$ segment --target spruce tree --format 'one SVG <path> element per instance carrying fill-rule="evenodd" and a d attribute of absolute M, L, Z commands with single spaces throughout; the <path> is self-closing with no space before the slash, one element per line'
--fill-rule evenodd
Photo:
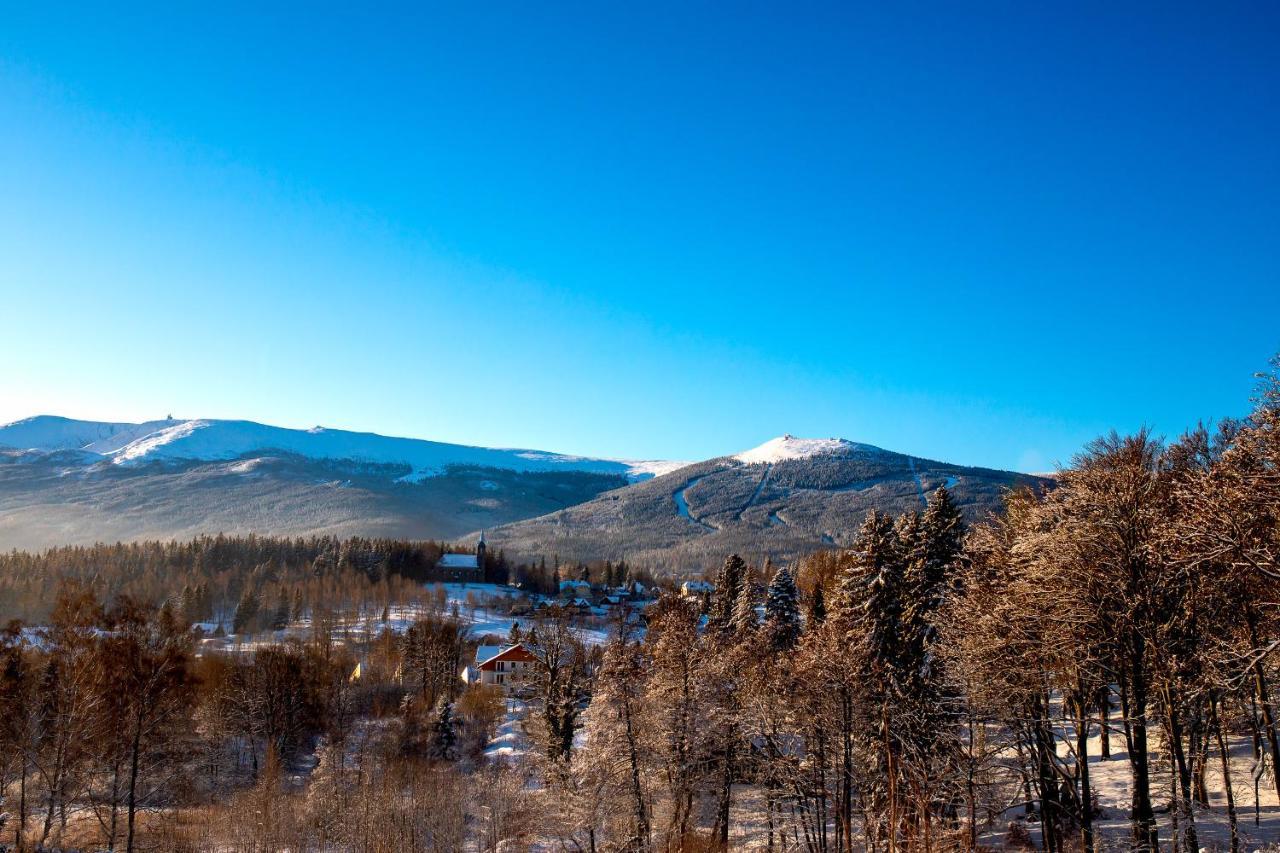
<path fill-rule="evenodd" d="M 758 625 L 757 606 L 760 602 L 761 592 L 758 584 L 748 575 L 743 580 L 739 587 L 738 597 L 734 603 L 730 626 L 735 635 L 743 636 L 755 630 Z"/>
<path fill-rule="evenodd" d="M 288 627 L 290 609 L 288 600 L 283 591 L 280 594 L 275 610 L 272 614 L 271 629 L 277 631 L 282 630 Z"/>
<path fill-rule="evenodd" d="M 232 632 L 238 634 L 250 628 L 260 609 L 260 602 L 252 587 L 247 586 L 237 607 L 233 619 Z"/>
<path fill-rule="evenodd" d="M 458 728 L 453 703 L 442 697 L 438 705 L 434 720 L 431 727 L 428 748 L 428 757 L 436 760 L 453 761 L 457 757 L 456 750 L 458 739 Z"/>
<path fill-rule="evenodd" d="M 729 554 L 717 575 L 709 609 L 709 624 L 719 628 L 727 628 L 731 622 L 734 610 L 746 571 L 745 563 L 738 554 Z"/>
<path fill-rule="evenodd" d="M 770 632 L 770 639 L 777 650 L 788 650 L 794 647 L 800 635 L 800 617 L 797 591 L 793 574 L 789 566 L 783 566 L 774 575 L 769 585 L 765 605 L 765 620 Z"/>
<path fill-rule="evenodd" d="M 851 645 L 863 654 L 868 665 L 888 679 L 895 679 L 901 659 L 902 574 L 901 551 L 894 522 L 891 517 L 873 509 L 864 523 L 855 546 L 855 563 L 852 571 L 846 575 L 843 593 L 853 618 L 848 637 Z"/>
<path fill-rule="evenodd" d="M 809 603 L 808 618 L 808 630 L 814 630 L 822 625 L 826 618 L 826 610 L 824 590 L 820 580 L 815 586 Z"/>
<path fill-rule="evenodd" d="M 866 763 L 874 793 L 872 800 L 885 809 L 891 833 L 896 833 L 903 803 L 903 769 L 905 709 L 901 641 L 902 555 L 893 519 L 875 509 L 866 517 L 850 555 L 850 560 L 841 581 L 837 628 L 844 633 L 853 703 L 858 710 L 862 760 Z"/>

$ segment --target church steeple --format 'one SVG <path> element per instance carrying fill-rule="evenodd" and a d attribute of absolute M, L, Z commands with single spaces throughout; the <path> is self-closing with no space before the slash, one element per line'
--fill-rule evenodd
<path fill-rule="evenodd" d="M 476 547 L 476 559 L 478 568 L 483 572 L 485 564 L 486 544 L 483 530 Z"/>

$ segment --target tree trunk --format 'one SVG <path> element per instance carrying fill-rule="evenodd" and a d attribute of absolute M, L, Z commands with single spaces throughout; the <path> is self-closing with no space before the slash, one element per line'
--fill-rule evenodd
<path fill-rule="evenodd" d="M 1277 737 L 1274 716 L 1269 696 L 1268 686 L 1261 660 L 1256 654 L 1252 664 L 1256 697 L 1261 710 L 1264 730 L 1271 754 L 1273 775 L 1278 798 L 1280 796 L 1280 742 Z M 1252 648 L 1257 650 L 1259 643 L 1256 626 L 1256 619 L 1250 607 L 1245 608 L 1245 619 Z"/>
<path fill-rule="evenodd" d="M 843 755 L 842 753 L 842 774 L 840 792 L 840 806 L 839 825 L 842 831 L 841 848 L 845 853 L 851 853 L 852 849 L 852 701 L 847 686 L 841 686 Z"/>
<path fill-rule="evenodd" d="M 1184 749 L 1181 722 L 1173 703 L 1170 689 L 1167 686 L 1164 690 L 1170 753 L 1178 784 L 1175 790 L 1175 805 L 1180 822 L 1183 826 L 1183 849 L 1188 853 L 1196 853 L 1199 849 L 1192 802 L 1192 777 Z"/>
<path fill-rule="evenodd" d="M 637 840 L 646 850 L 649 846 L 650 836 L 649 823 L 640 779 L 638 749 L 633 728 L 630 700 L 624 697 L 623 710 L 631 774 L 632 793 L 634 800 L 635 833 Z"/>
<path fill-rule="evenodd" d="M 1110 688 L 1108 684 L 1101 689 L 1099 697 L 1100 723 L 1100 755 L 1103 760 L 1109 759 L 1111 755 L 1110 738 Z"/>
<path fill-rule="evenodd" d="M 1213 699 L 1210 706 L 1212 718 L 1211 722 L 1215 733 L 1222 766 L 1223 784 L 1226 799 L 1230 836 L 1230 847 L 1231 853 L 1239 853 L 1239 840 L 1237 816 L 1231 777 L 1229 752 L 1224 734 L 1220 716 L 1217 711 L 1217 700 Z"/>
<path fill-rule="evenodd" d="M 1150 769 L 1148 750 L 1147 721 L 1148 690 L 1145 667 L 1145 640 L 1138 630 L 1130 630 L 1130 639 L 1131 719 L 1132 741 L 1131 764 L 1133 773 L 1132 816 L 1132 838 L 1134 850 L 1146 853 L 1158 853 L 1158 831 L 1151 802 Z"/>
<path fill-rule="evenodd" d="M 968 850 L 972 853 L 977 850 L 977 826 L 975 769 L 976 759 L 974 755 L 975 745 L 974 730 L 976 726 L 976 719 L 970 714 L 968 729 L 968 756 L 966 782 L 966 794 L 969 823 L 967 836 L 968 844 Z"/>
<path fill-rule="evenodd" d="M 1080 816 L 1081 842 L 1084 853 L 1092 853 L 1094 846 L 1093 812 L 1090 785 L 1090 774 L 1088 760 L 1088 708 L 1083 691 L 1078 692 L 1076 730 L 1076 755 L 1080 793 L 1081 812 Z"/>
<path fill-rule="evenodd" d="M 1131 721 L 1131 710 L 1127 682 L 1123 680 L 1120 683 L 1119 695 L 1120 694 L 1123 729 L 1127 751 L 1132 763 L 1133 743 L 1133 737 Z"/>
<path fill-rule="evenodd" d="M 134 853 L 137 804 L 137 789 L 140 759 L 140 749 L 144 724 L 142 709 L 138 709 L 135 713 L 133 737 L 131 744 L 129 785 L 127 797 L 127 828 L 126 853 Z"/>
<path fill-rule="evenodd" d="M 722 766 L 723 772 L 719 797 L 715 833 L 719 849 L 728 850 L 732 787 L 735 770 L 735 752 L 736 728 L 731 725 L 726 736 Z"/>

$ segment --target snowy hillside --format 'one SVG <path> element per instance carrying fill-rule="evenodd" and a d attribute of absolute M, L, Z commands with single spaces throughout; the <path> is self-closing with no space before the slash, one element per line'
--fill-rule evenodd
<path fill-rule="evenodd" d="M 166 420 L 136 424 L 81 421 L 52 416 L 37 416 L 0 427 L 0 447 L 39 451 L 78 450 L 96 454 L 116 464 L 131 465 L 170 460 L 218 461 L 244 458 L 257 453 L 284 452 L 311 459 L 348 460 L 367 463 L 409 465 L 413 472 L 403 479 L 415 480 L 440 474 L 450 465 L 482 466 L 523 472 L 546 471 L 574 471 L 623 475 L 632 480 L 645 479 L 681 468 L 681 462 L 608 460 L 523 449 L 493 449 L 316 427 L 309 430 L 286 429 L 248 421 L 214 420 Z"/>

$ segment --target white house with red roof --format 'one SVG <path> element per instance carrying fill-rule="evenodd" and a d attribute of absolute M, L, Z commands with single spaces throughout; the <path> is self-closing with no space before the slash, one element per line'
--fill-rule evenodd
<path fill-rule="evenodd" d="M 521 643 L 501 646 L 481 646 L 477 648 L 475 662 L 463 669 L 462 676 L 464 682 L 498 686 L 506 693 L 510 693 L 522 680 L 537 658 Z"/>

